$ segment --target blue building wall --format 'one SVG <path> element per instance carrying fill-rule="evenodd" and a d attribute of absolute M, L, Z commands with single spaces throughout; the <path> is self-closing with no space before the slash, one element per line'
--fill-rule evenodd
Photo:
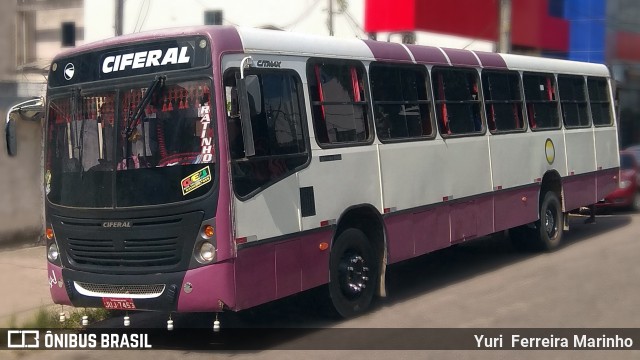
<path fill-rule="evenodd" d="M 566 59 L 599 63 L 605 63 L 606 12 L 606 0 L 551 0 L 550 3 L 555 3 L 555 10 L 550 5 L 550 12 L 557 12 L 559 7 L 557 3 L 564 3 L 562 16 L 569 22 L 569 47 Z"/>

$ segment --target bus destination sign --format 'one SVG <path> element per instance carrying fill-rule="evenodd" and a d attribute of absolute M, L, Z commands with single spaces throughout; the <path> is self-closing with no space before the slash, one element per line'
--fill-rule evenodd
<path fill-rule="evenodd" d="M 189 39 L 187 40 L 174 40 L 133 45 L 119 48 L 111 48 L 100 51 L 86 53 L 56 60 L 51 67 L 49 79 L 49 86 L 56 87 L 70 85 L 87 82 L 142 75 L 160 72 L 206 67 L 210 64 L 211 55 L 209 46 L 195 46 L 205 43 L 203 39 Z"/>

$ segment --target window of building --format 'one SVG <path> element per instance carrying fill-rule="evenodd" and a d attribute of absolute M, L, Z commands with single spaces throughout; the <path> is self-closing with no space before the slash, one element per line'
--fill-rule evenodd
<path fill-rule="evenodd" d="M 207 25 L 222 25 L 223 21 L 223 11 L 221 10 L 209 10 L 204 12 L 204 24 Z"/>
<path fill-rule="evenodd" d="M 588 77 L 587 84 L 589 95 L 589 99 L 594 126 L 607 126 L 612 124 L 611 109 L 607 80 L 603 78 Z"/>
<path fill-rule="evenodd" d="M 436 115 L 441 134 L 445 136 L 450 135 L 481 133 L 483 129 L 480 109 L 481 107 L 479 95 L 478 75 L 476 71 L 472 69 L 442 68 L 434 68 L 432 72 L 432 78 L 434 89 L 434 97 L 436 105 Z"/>
<path fill-rule="evenodd" d="M 482 80 L 486 114 L 488 127 L 493 132 L 504 132 L 524 129 L 524 124 L 522 112 L 522 100 L 520 84 L 520 78 L 518 72 L 494 71 L 483 71 L 482 76 Z"/>
<path fill-rule="evenodd" d="M 365 143 L 371 140 L 371 134 L 367 111 L 367 104 L 363 80 L 364 68 L 360 63 L 349 61 L 335 61 L 323 60 L 310 62 L 308 68 L 309 91 L 312 103 L 314 128 L 317 141 L 321 145 L 336 145 L 358 143 Z"/>
<path fill-rule="evenodd" d="M 425 137 L 431 136 L 433 132 L 430 114 L 430 103 L 427 92 L 427 81 L 425 69 L 421 66 L 403 66 L 379 64 L 372 64 L 370 68 L 370 78 L 374 112 L 377 133 L 381 141 Z"/>
<path fill-rule="evenodd" d="M 558 108 L 558 100 L 555 88 L 555 80 L 553 74 L 525 73 L 523 76 L 523 83 L 524 87 L 527 113 L 530 127 L 534 130 L 547 129 L 556 129 L 560 127 Z"/>
<path fill-rule="evenodd" d="M 74 22 L 65 22 L 61 24 L 61 31 L 62 47 L 74 47 L 76 44 L 76 26 Z"/>
<path fill-rule="evenodd" d="M 288 71 L 257 72 L 258 78 L 257 83 L 247 87 L 260 87 L 261 99 L 250 98 L 256 105 L 256 113 L 251 113 L 251 119 L 255 149 L 255 156 L 245 158 L 241 124 L 239 117 L 234 117 L 229 111 L 227 127 L 229 144 L 232 162 L 232 172 L 234 188 L 239 197 L 244 197 L 289 175 L 307 163 L 308 159 L 307 145 L 304 134 L 304 99 L 300 80 L 295 73 Z M 227 103 L 231 103 L 236 94 L 236 72 L 228 72 L 225 77 Z"/>
<path fill-rule="evenodd" d="M 570 128 L 585 127 L 589 127 L 591 124 L 587 107 L 586 88 L 585 79 L 581 76 L 575 76 L 559 75 L 558 80 L 559 92 L 561 105 L 565 127 Z"/>

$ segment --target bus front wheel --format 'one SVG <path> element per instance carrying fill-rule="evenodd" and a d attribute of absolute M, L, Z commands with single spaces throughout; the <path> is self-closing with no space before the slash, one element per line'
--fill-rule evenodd
<path fill-rule="evenodd" d="M 337 238 L 331 251 L 330 260 L 330 271 L 329 294 L 334 310 L 341 316 L 346 318 L 357 315 L 365 311 L 371 303 L 375 293 L 379 272 L 378 258 L 367 236 L 360 229 L 350 228 L 343 231 Z"/>

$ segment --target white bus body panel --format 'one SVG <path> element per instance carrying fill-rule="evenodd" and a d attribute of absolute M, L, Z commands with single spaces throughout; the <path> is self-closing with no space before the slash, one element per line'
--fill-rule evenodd
<path fill-rule="evenodd" d="M 377 150 L 375 145 L 368 145 L 343 148 L 321 150 L 314 149 L 311 163 L 309 167 L 299 172 L 300 183 L 301 187 L 313 186 L 315 195 L 316 215 L 302 218 L 302 230 L 307 230 L 318 228 L 322 221 L 338 222 L 340 216 L 345 210 L 354 205 L 367 204 L 373 205 L 382 214 L 382 203 L 380 193 L 379 171 Z M 320 156 L 341 155 L 341 160 L 320 162 Z"/>

